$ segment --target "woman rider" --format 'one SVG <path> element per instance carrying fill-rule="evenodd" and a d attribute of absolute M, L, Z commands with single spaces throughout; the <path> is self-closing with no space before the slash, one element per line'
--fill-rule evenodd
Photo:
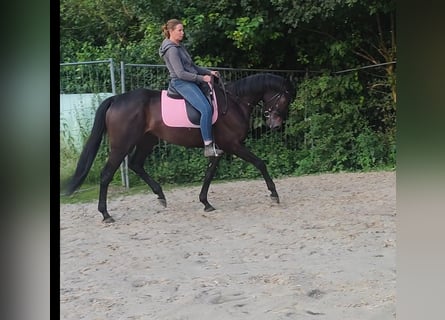
<path fill-rule="evenodd" d="M 176 19 L 171 19 L 162 27 L 165 38 L 162 43 L 159 49 L 159 54 L 164 60 L 169 71 L 170 85 L 186 100 L 201 113 L 200 124 L 201 133 L 204 143 L 204 157 L 210 157 L 221 156 L 223 151 L 215 147 L 212 136 L 212 107 L 199 86 L 202 83 L 210 83 L 213 76 L 219 77 L 218 71 L 213 71 L 197 66 L 186 49 L 181 43 L 184 36 L 184 28 L 182 22 Z"/>

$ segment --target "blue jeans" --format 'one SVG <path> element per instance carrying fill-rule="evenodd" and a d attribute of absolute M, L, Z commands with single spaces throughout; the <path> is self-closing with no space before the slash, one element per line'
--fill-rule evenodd
<path fill-rule="evenodd" d="M 204 142 L 212 141 L 212 108 L 209 102 L 197 84 L 189 81 L 185 81 L 180 79 L 172 79 L 171 82 L 172 85 L 184 99 L 188 101 L 193 107 L 199 111 L 201 115 L 200 122 L 201 134 Z"/>

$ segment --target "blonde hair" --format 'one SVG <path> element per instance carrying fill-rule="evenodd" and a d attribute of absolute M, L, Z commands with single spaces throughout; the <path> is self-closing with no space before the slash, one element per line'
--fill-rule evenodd
<path fill-rule="evenodd" d="M 170 36 L 170 31 L 175 29 L 176 26 L 183 23 L 180 20 L 176 19 L 170 19 L 162 26 L 162 30 L 165 37 L 165 38 L 169 38 Z"/>

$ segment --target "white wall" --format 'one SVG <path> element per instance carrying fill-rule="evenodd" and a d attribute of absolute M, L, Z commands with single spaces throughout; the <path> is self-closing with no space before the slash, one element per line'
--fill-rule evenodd
<path fill-rule="evenodd" d="M 81 132 L 87 130 L 88 136 L 94 121 L 95 112 L 102 101 L 108 97 L 114 95 L 111 93 L 95 93 L 93 94 L 60 94 L 60 139 L 61 148 L 65 142 L 74 147 L 80 152 L 84 143 L 81 138 Z"/>

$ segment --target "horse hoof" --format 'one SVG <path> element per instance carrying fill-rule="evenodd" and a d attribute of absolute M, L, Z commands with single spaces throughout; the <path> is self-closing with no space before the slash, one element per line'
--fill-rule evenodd
<path fill-rule="evenodd" d="M 166 206 L 167 208 L 167 204 L 166 199 L 158 199 L 160 204 L 165 208 Z"/>
<path fill-rule="evenodd" d="M 279 203 L 280 201 L 279 202 L 279 197 L 277 196 L 271 196 L 271 198 L 274 202 Z"/>
<path fill-rule="evenodd" d="M 113 223 L 116 221 L 110 216 L 108 217 L 103 219 L 103 222 L 106 223 Z"/>
<path fill-rule="evenodd" d="M 214 207 L 210 205 L 206 205 L 204 209 L 205 212 L 210 212 L 215 210 L 215 209 Z"/>

